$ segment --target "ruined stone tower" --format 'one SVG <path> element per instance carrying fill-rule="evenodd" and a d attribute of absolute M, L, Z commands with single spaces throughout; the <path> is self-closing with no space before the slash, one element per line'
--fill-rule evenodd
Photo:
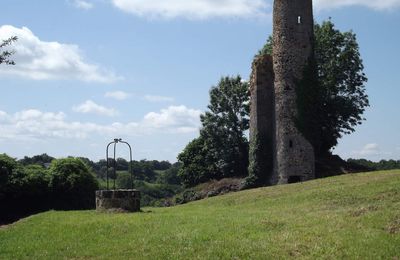
<path fill-rule="evenodd" d="M 274 169 L 273 178 L 275 183 L 289 183 L 307 180 L 315 178 L 315 163 L 313 147 L 304 137 L 296 127 L 295 118 L 297 114 L 296 93 L 296 85 L 303 78 L 303 74 L 305 69 L 313 55 L 313 41 L 314 37 L 312 0 L 274 0 L 273 23 L 273 57 L 275 81 L 274 85 L 275 93 L 275 124 L 276 130 L 275 135 Z"/>
<path fill-rule="evenodd" d="M 273 154 L 274 132 L 274 78 L 272 57 L 269 55 L 263 55 L 255 58 L 255 59 L 252 65 L 252 73 L 250 79 L 250 94 L 251 98 L 250 103 L 250 140 L 252 148 L 250 151 L 249 157 L 253 164 L 249 168 L 249 174 L 253 176 L 257 176 L 256 185 L 272 184 L 271 179 L 273 168 Z"/>
<path fill-rule="evenodd" d="M 250 160 L 249 175 L 262 185 L 271 185 L 298 182 L 315 178 L 315 166 L 314 151 L 312 146 L 298 129 L 296 125 L 297 107 L 297 85 L 302 80 L 304 72 L 313 56 L 313 42 L 314 38 L 312 0 L 274 0 L 273 39 L 273 56 L 266 55 L 256 58 L 253 64 L 251 80 L 250 79 L 251 91 L 250 140 Z"/>

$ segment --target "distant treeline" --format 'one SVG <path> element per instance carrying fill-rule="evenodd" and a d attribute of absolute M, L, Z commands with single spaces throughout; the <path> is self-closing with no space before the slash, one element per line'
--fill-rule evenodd
<path fill-rule="evenodd" d="M 159 176 L 158 171 L 164 171 L 168 170 L 172 168 L 179 168 L 179 163 L 172 164 L 168 161 L 146 160 L 142 160 L 138 161 L 132 161 L 132 168 L 134 175 L 134 179 L 137 180 L 149 182 L 154 182 L 174 184 L 181 184 L 175 173 L 174 176 Z M 83 161 L 95 174 L 97 178 L 102 179 L 106 179 L 107 166 L 107 162 L 104 158 L 96 162 L 84 157 L 76 157 Z M 44 167 L 48 167 L 55 158 L 50 156 L 46 154 L 36 155 L 32 157 L 26 157 L 17 161 L 23 165 L 39 165 Z M 129 171 L 129 163 L 126 159 L 122 158 L 117 158 L 115 164 L 116 162 L 116 171 Z M 109 178 L 115 178 L 112 175 L 114 163 L 113 159 L 109 157 Z M 164 178 L 164 180 L 160 180 L 160 178 Z"/>
<path fill-rule="evenodd" d="M 347 162 L 357 164 L 368 168 L 372 170 L 385 170 L 400 169 L 400 160 L 382 160 L 378 162 L 374 162 L 369 160 L 363 159 L 351 159 L 351 158 L 347 160 Z"/>

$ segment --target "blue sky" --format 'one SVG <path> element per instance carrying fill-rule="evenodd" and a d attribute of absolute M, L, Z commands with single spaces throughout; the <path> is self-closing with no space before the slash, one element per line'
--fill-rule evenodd
<path fill-rule="evenodd" d="M 221 76 L 240 74 L 245 80 L 249 77 L 252 58 L 272 32 L 271 0 L 56 0 L 2 0 L 0 12 L 0 40 L 16 34 L 20 40 L 14 45 L 16 66 L 0 65 L 0 151 L 19 158 L 46 152 L 54 157 L 83 156 L 97 160 L 105 157 L 105 145 L 115 137 L 122 137 L 134 146 L 134 159 L 154 159 L 175 161 L 176 156 L 188 142 L 198 135 L 200 113 L 207 109 L 209 88 L 216 84 Z M 400 0 L 315 0 L 314 5 L 316 22 L 331 18 L 340 30 L 353 30 L 357 35 L 366 73 L 369 79 L 367 86 L 371 106 L 364 115 L 367 119 L 354 134 L 344 137 L 334 152 L 345 158 L 400 159 L 400 122 L 399 117 L 400 79 L 399 75 L 400 61 Z M 128 155 L 122 149 L 120 156 Z"/>

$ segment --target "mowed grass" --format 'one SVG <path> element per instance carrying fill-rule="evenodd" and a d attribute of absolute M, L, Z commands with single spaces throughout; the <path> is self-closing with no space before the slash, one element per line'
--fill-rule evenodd
<path fill-rule="evenodd" d="M 118 259 L 128 258 L 135 259 L 254 259 L 315 258 L 338 259 L 348 258 L 355 259 L 400 259 L 400 170 L 340 176 L 296 184 L 257 189 L 229 194 L 170 208 L 144 208 L 142 213 L 127 214 L 99 213 L 94 211 L 50 212 L 39 214 L 20 221 L 7 227 L 0 228 L 0 258 L 9 259 L 57 259 L 61 258 Z"/>

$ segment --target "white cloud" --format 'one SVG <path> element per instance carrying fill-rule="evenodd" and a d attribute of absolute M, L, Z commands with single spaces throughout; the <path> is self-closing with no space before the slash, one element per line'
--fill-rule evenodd
<path fill-rule="evenodd" d="M 400 0 L 314 0 L 316 8 L 320 10 L 323 9 L 329 9 L 350 6 L 363 6 L 374 9 L 379 10 L 386 10 L 394 8 L 400 7 Z"/>
<path fill-rule="evenodd" d="M 112 98 L 118 100 L 124 100 L 130 97 L 132 95 L 123 91 L 112 91 L 114 92 L 109 92 L 105 93 L 105 97 L 110 98 Z"/>
<path fill-rule="evenodd" d="M 379 154 L 380 149 L 378 144 L 374 143 L 369 143 L 371 144 L 366 144 L 359 152 L 360 155 L 375 155 Z"/>
<path fill-rule="evenodd" d="M 7 75 L 12 75 L 37 80 L 68 79 L 82 80 L 88 82 L 111 83 L 121 79 L 113 73 L 102 68 L 97 65 L 86 62 L 82 56 L 81 51 L 77 45 L 43 41 L 33 34 L 27 27 L 17 28 L 10 25 L 5 25 L 0 27 L 0 39 L 6 39 L 12 36 L 17 36 L 19 40 L 9 47 L 16 51 L 12 58 L 16 62 L 16 66 L 0 66 L 0 74 Z"/>
<path fill-rule="evenodd" d="M 170 97 L 162 96 L 150 95 L 146 95 L 145 94 L 144 99 L 150 102 L 173 102 L 174 100 L 174 98 Z"/>
<path fill-rule="evenodd" d="M 75 0 L 71 3 L 77 8 L 87 10 L 91 9 L 95 6 L 93 4 L 87 1 L 81 0 Z"/>
<path fill-rule="evenodd" d="M 269 6 L 266 1 L 262 0 L 111 0 L 116 7 L 126 12 L 139 16 L 154 18 L 172 18 L 183 17 L 189 19 L 203 19 L 213 17 L 252 17 L 265 15 L 265 11 Z"/>
<path fill-rule="evenodd" d="M 203 19 L 215 17 L 235 17 L 246 18 L 270 16 L 273 0 L 110 0 L 115 7 L 121 10 L 137 16 L 148 18 L 164 18 L 168 19 L 181 17 L 192 20 L 199 19 Z M 400 7 L 400 0 L 314 0 L 314 5 L 317 10 L 330 9 L 351 6 L 362 6 L 378 10 L 387 10 Z"/>
<path fill-rule="evenodd" d="M 184 106 L 171 106 L 158 112 L 149 112 L 140 122 L 133 122 L 123 123 L 117 122 L 110 124 L 98 124 L 87 122 L 68 121 L 66 115 L 62 112 L 52 113 L 54 112 L 44 112 L 34 109 L 25 110 L 12 114 L 8 114 L 4 111 L 0 111 L 0 140 L 44 140 L 48 138 L 76 138 L 83 139 L 96 134 L 102 136 L 108 137 L 123 136 L 138 136 L 149 135 L 159 133 L 177 134 L 192 133 L 198 131 L 200 124 L 199 116 L 201 111 L 188 108 Z"/>
<path fill-rule="evenodd" d="M 114 109 L 112 108 L 108 108 L 97 104 L 91 100 L 88 100 L 83 103 L 83 104 L 76 106 L 73 107 L 73 111 L 80 113 L 84 113 L 86 114 L 90 113 L 105 116 L 115 116 L 119 113 Z"/>
<path fill-rule="evenodd" d="M 182 133 L 193 132 L 198 130 L 200 126 L 199 123 L 199 118 L 202 111 L 186 108 L 188 107 L 181 105 L 183 106 L 171 106 L 166 109 L 163 109 L 158 113 L 153 112 L 146 114 L 142 123 L 145 128 L 156 129 L 169 129 L 175 132 Z"/>
<path fill-rule="evenodd" d="M 8 120 L 8 116 L 6 112 L 0 110 L 0 122 L 2 122 Z"/>
<path fill-rule="evenodd" d="M 26 140 L 33 139 L 39 139 L 43 137 L 52 137 L 75 138 L 81 138 L 86 136 L 88 132 L 91 132 L 99 127 L 91 123 L 65 122 L 66 115 L 61 112 L 56 113 L 48 112 L 44 112 L 34 109 L 29 109 L 10 115 L 6 114 L 6 120 L 4 120 L 0 126 L 0 139 Z"/>
<path fill-rule="evenodd" d="M 371 144 L 366 144 L 361 150 L 357 151 L 353 151 L 352 154 L 358 156 L 362 157 L 375 156 L 389 155 L 392 153 L 388 152 L 383 152 L 378 144 L 374 143 L 369 143 Z"/>

